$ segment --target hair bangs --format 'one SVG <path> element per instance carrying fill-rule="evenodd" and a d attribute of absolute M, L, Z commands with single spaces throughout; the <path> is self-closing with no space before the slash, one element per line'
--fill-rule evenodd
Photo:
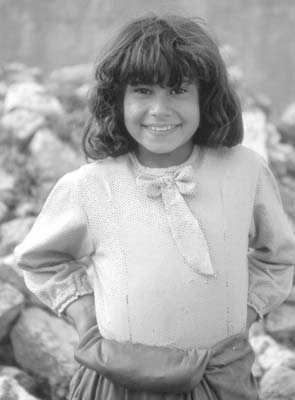
<path fill-rule="evenodd" d="M 142 37 L 130 47 L 126 51 L 123 58 L 118 75 L 119 82 L 132 85 L 143 84 L 157 84 L 161 86 L 180 87 L 184 81 L 191 81 L 196 80 L 195 71 L 190 60 L 178 51 L 175 38 L 170 38 L 165 35 L 154 34 Z"/>

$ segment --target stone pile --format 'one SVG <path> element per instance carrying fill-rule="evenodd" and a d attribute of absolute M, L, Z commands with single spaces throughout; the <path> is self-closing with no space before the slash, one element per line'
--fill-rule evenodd
<path fill-rule="evenodd" d="M 22 241 L 32 225 L 48 193 L 59 177 L 85 163 L 81 149 L 81 131 L 87 116 L 86 97 L 91 84 L 92 66 L 80 65 L 64 68 L 44 77 L 39 68 L 30 68 L 22 64 L 10 63 L 0 66 L 0 399 L 31 400 L 65 400 L 69 381 L 77 366 L 73 356 L 77 340 L 77 333 L 66 320 L 57 317 L 26 289 L 22 273 L 16 266 L 12 253 L 15 246 Z M 257 356 L 253 368 L 263 400 L 295 399 L 295 286 L 292 293 L 286 302 L 262 321 L 254 325 L 251 334 L 251 342 Z M 245 144 L 259 151 L 268 161 L 278 180 L 285 208 L 295 229 L 295 107 L 291 105 L 277 125 L 271 123 L 265 102 L 244 96 Z M 240 91 L 242 74 L 238 67 L 231 65 L 230 72 L 235 84 Z M 224 55 L 231 64 L 231 49 L 224 48 Z"/>
<path fill-rule="evenodd" d="M 22 273 L 16 266 L 12 253 L 16 245 L 21 242 L 30 229 L 50 190 L 57 180 L 67 172 L 77 168 L 85 162 L 80 148 L 82 127 L 86 118 L 86 97 L 90 86 L 91 66 L 81 65 L 56 71 L 44 80 L 41 70 L 10 62 L 0 68 L 0 264 L 0 399 L 40 399 L 57 400 L 66 398 L 69 380 L 77 367 L 72 355 L 77 342 L 77 335 L 73 327 L 66 321 L 53 315 L 35 296 L 26 289 Z"/>

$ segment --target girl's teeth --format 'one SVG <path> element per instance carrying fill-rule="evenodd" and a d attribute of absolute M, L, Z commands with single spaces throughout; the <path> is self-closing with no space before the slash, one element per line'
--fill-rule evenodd
<path fill-rule="evenodd" d="M 170 130 L 176 127 L 176 125 L 170 125 L 163 127 L 159 127 L 151 126 L 150 129 L 152 130 L 161 132 Z"/>

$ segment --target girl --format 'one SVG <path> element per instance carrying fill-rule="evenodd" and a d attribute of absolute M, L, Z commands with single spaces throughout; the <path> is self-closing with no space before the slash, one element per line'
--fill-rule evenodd
<path fill-rule="evenodd" d="M 257 399 L 256 388 L 250 371 L 254 356 L 246 336 L 251 323 L 284 301 L 292 285 L 294 254 L 293 236 L 282 208 L 277 187 L 269 168 L 258 155 L 240 145 L 243 134 L 239 102 L 229 83 L 225 67 L 216 45 L 199 23 L 189 18 L 174 16 L 149 16 L 131 22 L 122 30 L 98 64 L 96 72 L 96 84 L 89 102 L 92 117 L 84 136 L 85 154 L 94 161 L 61 178 L 52 191 L 33 228 L 24 241 L 16 250 L 18 265 L 23 269 L 28 287 L 56 312 L 72 318 L 81 339 L 75 355 L 81 366 L 72 380 L 70 398 L 83 400 L 184 399 Z"/>

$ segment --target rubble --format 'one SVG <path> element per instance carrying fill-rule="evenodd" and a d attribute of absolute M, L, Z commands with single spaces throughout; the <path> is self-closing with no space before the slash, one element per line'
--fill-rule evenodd
<path fill-rule="evenodd" d="M 26 288 L 22 273 L 16 266 L 12 253 L 16 245 L 21 242 L 33 223 L 52 187 L 63 174 L 79 167 L 84 161 L 81 149 L 82 129 L 87 112 L 86 99 L 91 85 L 92 65 L 80 65 L 62 68 L 45 77 L 40 69 L 29 67 L 19 63 L 1 65 L 0 84 L 0 167 L 0 367 L 0 399 L 31 400 L 65 400 L 68 383 L 77 366 L 73 358 L 74 349 L 77 342 L 77 334 L 68 321 L 56 317 Z M 262 400 L 285 400 L 295 398 L 295 285 L 286 302 L 267 316 L 259 325 L 255 324 L 250 340 L 256 355 L 253 373 L 257 381 Z M 295 230 L 295 122 L 294 105 L 290 105 L 276 125 L 269 117 L 271 102 L 262 96 L 252 99 L 242 93 L 243 117 L 245 125 L 245 135 L 244 144 L 259 152 L 268 162 L 278 182 L 284 208 Z M 232 47 L 226 46 L 222 50 L 234 85 L 238 90 L 243 91 L 243 73 L 235 63 L 235 55 Z"/>

